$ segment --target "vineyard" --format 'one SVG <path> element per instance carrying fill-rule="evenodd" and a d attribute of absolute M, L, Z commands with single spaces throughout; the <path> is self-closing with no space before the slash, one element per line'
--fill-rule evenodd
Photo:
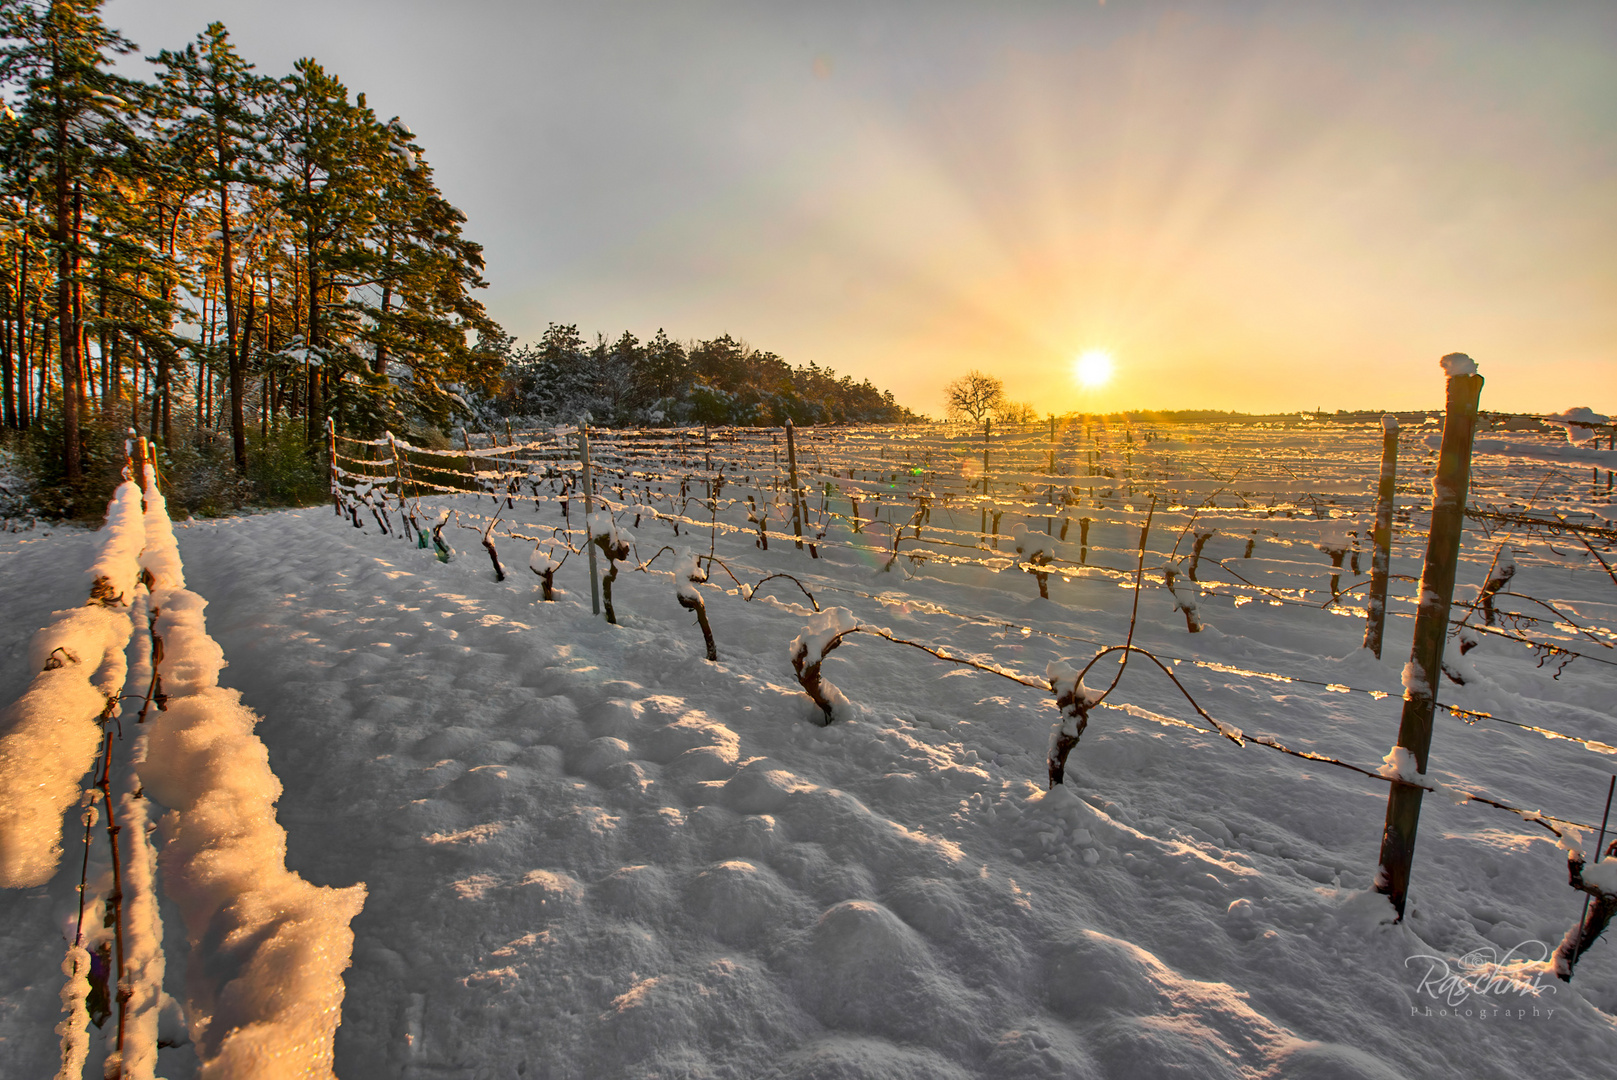
<path fill-rule="evenodd" d="M 333 504 L 167 530 L 158 485 L 125 485 L 102 533 L 5 537 L 6 685 L 27 688 L 45 660 L 27 638 L 84 591 L 76 576 L 115 557 L 127 581 L 89 609 L 123 617 L 123 638 L 98 630 L 106 664 L 78 663 L 88 734 L 49 813 L 72 820 L 59 867 L 31 870 L 0 896 L 0 1074 L 49 1075 L 70 1039 L 95 1067 L 125 1039 L 126 1076 L 259 1075 L 291 1044 L 356 1076 L 1361 1077 L 1585 1073 L 1617 1049 L 1617 958 L 1608 941 L 1566 956 L 1569 932 L 1611 905 L 1601 817 L 1617 759 L 1617 532 L 1611 427 L 1488 414 L 1479 419 L 1437 685 L 1413 677 L 1444 416 L 1421 413 L 1357 424 L 1305 417 L 1250 424 L 1164 424 L 1101 418 L 1015 428 L 537 430 L 458 435 L 455 450 L 329 435 Z M 1426 792 L 1404 920 L 1373 889 L 1390 788 Z M 1427 690 L 1437 713 L 1425 770 L 1399 752 L 1399 706 Z M 88 1028 L 98 948 L 125 973 L 100 1029 Z M 259 828 L 280 826 L 209 856 L 248 827 L 213 815 L 252 799 Z M 262 769 L 238 796 L 209 795 L 235 760 Z M 98 807 L 119 808 L 123 828 L 96 839 Z M 1389 501 L 1377 491 L 1389 447 L 1397 450 Z M 331 982 L 347 959 L 339 1027 Z"/>

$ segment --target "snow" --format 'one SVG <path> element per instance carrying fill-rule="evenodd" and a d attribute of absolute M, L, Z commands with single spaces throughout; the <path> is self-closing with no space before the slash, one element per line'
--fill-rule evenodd
<path fill-rule="evenodd" d="M 563 546 L 561 541 L 542 539 L 535 541 L 535 546 L 529 557 L 529 567 L 537 574 L 542 574 L 547 571 L 553 571 L 560 567 L 560 560 L 556 554 L 556 546 Z"/>
<path fill-rule="evenodd" d="M 102 741 L 98 718 L 119 713 L 115 697 L 123 688 L 126 665 L 124 653 L 132 628 L 125 600 L 132 596 L 137 569 L 134 562 L 144 538 L 138 487 L 126 482 L 117 489 L 98 551 L 90 569 L 90 593 L 102 601 L 53 613 L 50 624 L 35 634 L 27 650 L 28 670 L 34 673 L 23 694 L 0 715 L 0 791 L 8 794 L 0 804 L 0 886 L 12 888 L 40 885 L 50 879 L 60 861 L 63 813 L 79 799 L 79 781 L 90 769 Z"/>
<path fill-rule="evenodd" d="M 1389 779 L 1411 784 L 1424 784 L 1424 773 L 1420 772 L 1413 751 L 1401 746 L 1394 746 L 1384 757 L 1382 766 L 1377 770 L 1378 774 Z"/>
<path fill-rule="evenodd" d="M 615 522 L 612 513 L 608 510 L 599 510 L 588 515 L 587 526 L 591 538 L 605 538 L 608 548 L 615 548 L 629 543 L 628 530 L 619 528 Z"/>
<path fill-rule="evenodd" d="M 163 928 L 157 888 L 157 853 L 151 840 L 150 800 L 141 792 L 137 767 L 146 760 L 149 750 L 148 734 L 143 728 L 135 737 L 117 809 L 123 857 L 121 885 L 123 895 L 125 962 L 124 991 L 128 997 L 122 1063 L 124 1074 L 130 1080 L 152 1080 L 156 1075 L 162 1011 L 174 1006 L 163 988 L 168 963 L 163 950 Z M 129 685 L 136 687 L 150 684 L 153 649 L 149 633 L 149 595 L 142 587 L 132 607 L 133 636 L 131 644 L 134 656 L 129 665 Z"/>
<path fill-rule="evenodd" d="M 1598 863 L 1586 865 L 1582 875 L 1585 883 L 1591 885 L 1609 895 L 1617 896 L 1617 859 L 1607 859 Z"/>
<path fill-rule="evenodd" d="M 676 596 L 682 599 L 693 602 L 700 600 L 700 593 L 696 586 L 707 581 L 707 573 L 702 570 L 696 553 L 687 550 L 679 553 L 676 557 L 674 567 L 674 580 Z"/>
<path fill-rule="evenodd" d="M 1354 534 L 1360 530 L 1360 524 L 1355 520 L 1347 518 L 1334 518 L 1321 521 L 1318 526 L 1318 545 L 1321 550 L 1330 553 L 1345 552 L 1352 546 Z"/>
<path fill-rule="evenodd" d="M 1010 532 L 1015 552 L 1029 562 L 1040 556 L 1056 556 L 1055 543 L 1052 538 L 1042 533 L 1029 530 L 1025 524 L 1018 522 L 1012 528 Z"/>
<path fill-rule="evenodd" d="M 1424 673 L 1415 661 L 1411 659 L 1404 665 L 1401 675 L 1401 682 L 1407 698 L 1423 697 L 1428 698 L 1432 697 L 1431 686 Z"/>
<path fill-rule="evenodd" d="M 788 647 L 788 655 L 794 658 L 805 654 L 814 658 L 823 657 L 827 648 L 835 638 L 851 631 L 860 624 L 849 608 L 832 607 L 812 615 L 802 633 L 792 639 Z"/>
<path fill-rule="evenodd" d="M 1617 452 L 1597 445 L 1597 440 L 1590 429 L 1578 426 L 1563 425 L 1567 431 L 1567 441 L 1547 443 L 1521 438 L 1510 439 L 1479 437 L 1473 441 L 1473 462 L 1482 455 L 1495 455 L 1511 458 L 1521 458 L 1558 463 L 1591 465 L 1608 469 L 1617 469 Z M 1422 441 L 1428 449 L 1439 449 L 1442 438 L 1434 433 Z"/>
<path fill-rule="evenodd" d="M 1087 659 L 1128 634 L 1140 512 L 1093 511 L 1090 562 L 1037 601 L 1018 563 L 895 565 L 833 529 L 815 560 L 789 542 L 756 549 L 753 531 L 719 534 L 714 584 L 701 585 L 721 657 L 709 665 L 674 591 L 708 543 L 706 528 L 645 524 L 639 558 L 670 542 L 691 548 L 617 580 L 618 627 L 591 617 L 586 559 L 557 570 L 558 602 L 542 603 L 532 574 L 496 582 L 486 558 L 451 561 L 319 508 L 175 525 L 178 549 L 152 549 L 158 629 L 174 661 L 169 710 L 149 717 L 149 799 L 164 899 L 167 988 L 206 1021 L 192 1045 L 161 1048 L 155 1074 L 177 1080 L 226 1067 L 219 1030 L 276 992 L 326 1008 L 339 986 L 341 1027 L 322 1027 L 338 1076 L 887 1078 L 1556 1076 L 1598 1074 L 1616 1050 L 1617 948 L 1603 939 L 1553 997 L 1554 1017 L 1443 1019 L 1406 960 L 1558 941 L 1581 909 L 1553 835 L 1533 822 L 1455 796 L 1463 791 L 1598 824 L 1609 760 L 1572 743 L 1438 713 L 1427 782 L 1451 797 L 1425 799 L 1408 918 L 1397 926 L 1372 886 L 1388 782 L 1230 741 L 1209 730 L 1151 662 L 1136 656 L 1103 707 L 1092 705 L 1117 670 L 1109 656 L 1075 687 Z M 1200 606 L 1219 624 L 1193 636 L 1149 572 L 1134 633 L 1221 723 L 1376 770 L 1398 728 L 1397 687 L 1410 644 L 1411 586 L 1394 586 L 1383 661 L 1361 649 L 1362 620 L 1319 607 L 1327 571 L 1309 511 L 1274 515 L 1250 560 L 1244 530 L 1221 529 L 1204 554 Z M 63 925 L 71 938 L 78 850 L 44 885 L 0 892 L 0 1076 L 49 1076 L 57 1069 Z M 1481 634 L 1467 686 L 1439 683 L 1442 701 L 1611 742 L 1610 670 L 1580 659 L 1555 678 L 1519 643 Z M 0 534 L 0 670 L 11 687 L 29 684 L 28 634 L 82 594 L 101 533 Z M 1052 694 L 862 633 L 823 655 L 838 632 L 880 622 L 900 636 L 1079 690 L 1094 711 L 1060 788 L 1045 790 L 1046 734 L 1059 719 Z M 1605 573 L 1547 564 L 1537 543 L 1517 550 L 1515 590 L 1578 604 L 1580 622 L 1612 625 Z M 368 897 L 311 933 L 322 988 L 265 970 L 292 955 L 309 896 L 340 900 L 359 881 Z M 783 648 L 795 639 L 852 704 L 822 728 Z M 1469 534 L 1457 597 L 1474 596 L 1500 543 Z M 768 572 L 793 573 L 828 610 L 818 617 L 792 585 L 748 603 L 750 585 Z M 1237 605 L 1214 557 L 1284 594 Z M 553 501 L 507 517 L 525 535 L 565 528 Z M 1152 527 L 1158 567 L 1183 518 Z M 203 893 L 233 898 L 212 910 L 191 956 Z M 1394 551 L 1395 574 L 1418 575 L 1412 540 Z M 1380 430 L 1362 432 L 1371 494 Z M 1006 525 L 1042 533 L 1043 505 Z M 106 1028 L 92 1038 L 86 1075 L 99 1071 Z M 175 594 L 180 550 L 194 602 Z M 199 836 L 219 839 L 202 874 Z M 204 828 L 228 820 L 239 847 Z M 142 679 L 138 632 L 129 685 Z"/>
<path fill-rule="evenodd" d="M 107 599 L 115 603 L 127 603 L 132 599 L 139 570 L 138 558 L 145 542 L 140 489 L 134 482 L 126 481 L 117 487 L 104 527 L 108 537 L 98 557 L 87 572 L 86 594 L 96 596 L 98 588 L 105 588 Z"/>
<path fill-rule="evenodd" d="M 1439 361 L 1445 375 L 1450 378 L 1465 375 L 1476 375 L 1478 371 L 1476 362 L 1465 353 L 1452 353 L 1444 356 Z"/>
<path fill-rule="evenodd" d="M 1596 412 L 1587 406 L 1569 408 L 1560 413 L 1553 414 L 1548 418 L 1562 421 L 1573 422 L 1580 424 L 1607 424 L 1611 422 L 1610 416 Z"/>
<path fill-rule="evenodd" d="M 165 649 L 161 668 L 169 701 L 145 725 L 146 746 L 137 769 L 146 797 L 170 809 L 161 820 L 163 887 L 180 912 L 193 954 L 186 981 L 186 1010 L 192 1039 L 206 1075 L 224 1077 L 329 1075 L 353 937 L 350 925 L 366 898 L 362 883 L 342 888 L 317 887 L 285 867 L 286 835 L 274 816 L 282 788 L 254 731 L 259 717 L 241 702 L 240 692 L 217 685 L 225 654 L 206 629 L 203 597 L 181 585 L 181 561 L 172 529 L 149 528 L 145 567 L 152 575 L 150 607 Z M 166 520 L 165 502 L 148 475 L 147 519 Z"/>
<path fill-rule="evenodd" d="M 61 974 L 68 979 L 59 994 L 62 1010 L 68 1014 L 53 1030 L 60 1036 L 60 1068 L 56 1074 L 59 1080 L 75 1080 L 82 1076 L 89 1049 L 88 1031 L 90 1020 L 85 1003 L 91 989 L 89 979 L 91 955 L 79 945 L 70 944 L 61 965 Z"/>

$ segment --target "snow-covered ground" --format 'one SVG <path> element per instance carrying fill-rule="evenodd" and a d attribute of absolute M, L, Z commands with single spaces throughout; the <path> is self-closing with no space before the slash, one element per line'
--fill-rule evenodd
<path fill-rule="evenodd" d="M 805 595 L 779 578 L 749 604 L 732 588 L 702 588 L 720 659 L 712 664 L 668 574 L 623 572 L 613 588 L 618 627 L 591 615 L 586 560 L 574 554 L 556 575 L 559 600 L 544 604 L 524 551 L 500 548 L 511 579 L 498 583 L 474 533 L 447 527 L 452 562 L 323 508 L 178 525 L 187 586 L 208 600 L 207 622 L 280 780 L 287 867 L 317 886 L 365 886 L 335 1049 L 341 1077 L 994 1078 L 1617 1076 L 1617 944 L 1597 944 L 1568 986 L 1528 964 L 1507 980 L 1441 980 L 1487 958 L 1544 959 L 1581 910 L 1552 835 L 1506 812 L 1426 797 L 1407 921 L 1391 926 L 1387 901 L 1371 892 L 1388 788 L 1362 776 L 1148 719 L 1196 718 L 1167 679 L 1136 662 L 1112 699 L 1137 711 L 1096 710 L 1059 789 L 1043 790 L 1054 695 L 858 634 L 827 658 L 824 673 L 854 704 L 828 728 L 795 680 L 787 649 L 812 616 Z M 1411 620 L 1392 618 L 1382 661 L 1359 648 L 1363 621 L 1302 603 L 1270 604 L 1210 590 L 1198 602 L 1205 630 L 1192 636 L 1167 590 L 1142 592 L 1136 641 L 1161 654 L 1205 709 L 1223 722 L 1374 769 L 1394 742 Z M 796 574 L 819 601 L 900 636 L 1032 674 L 1125 638 L 1133 593 L 1112 575 L 1052 576 L 1048 601 L 1021 570 L 931 563 L 919 568 L 836 545 L 814 560 L 777 537 L 766 554 L 737 532 L 717 536 L 718 553 L 749 583 L 775 570 Z M 63 867 L 45 887 L 0 891 L 0 1077 L 54 1073 L 64 928 L 71 938 L 80 846 L 70 832 Z M 1484 720 L 1471 725 L 1438 713 L 1432 776 L 1526 809 L 1598 823 L 1615 757 Z M 1555 673 L 1519 645 L 1483 636 L 1443 701 L 1613 743 L 1613 668 L 1582 659 Z M 71 606 L 103 534 L 44 528 L 0 537 L 0 684 L 9 699 L 28 682 L 27 641 L 57 608 Z M 188 955 L 180 912 L 164 901 L 169 988 L 179 997 Z M 185 1046 L 161 1051 L 159 1075 L 192 1076 L 196 1055 Z M 1565 595 L 1617 591 L 1598 571 L 1554 583 Z M 1375 694 L 1242 676 L 1193 662 L 1307 678 Z M 649 521 L 639 530 L 641 559 L 675 538 Z M 1121 525 L 1093 540 L 1126 552 L 1132 535 Z M 1482 568 L 1469 563 L 1457 596 L 1475 596 Z M 524 515 L 559 525 L 553 502 Z"/>

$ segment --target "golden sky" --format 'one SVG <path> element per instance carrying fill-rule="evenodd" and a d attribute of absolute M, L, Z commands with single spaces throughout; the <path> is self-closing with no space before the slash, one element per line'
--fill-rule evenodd
<path fill-rule="evenodd" d="M 399 112 L 420 136 L 447 196 L 470 215 L 469 233 L 488 247 L 491 312 L 521 338 L 536 338 L 551 319 L 610 334 L 734 335 L 787 358 L 870 379 L 916 410 L 939 413 L 943 383 L 972 367 L 993 372 L 1039 412 L 1137 407 L 1266 410 L 1429 407 L 1441 403 L 1440 354 L 1469 351 L 1487 378 L 1485 409 L 1617 408 L 1617 4 L 1202 3 L 534 4 L 290 0 L 279 6 L 177 0 L 114 0 L 106 14 L 149 52 L 181 43 L 211 17 L 227 21 L 244 55 L 272 74 L 313 53 L 387 115 Z M 1074 357 L 1092 347 L 1112 352 L 1118 374 L 1105 389 L 1082 391 L 1069 375 Z"/>

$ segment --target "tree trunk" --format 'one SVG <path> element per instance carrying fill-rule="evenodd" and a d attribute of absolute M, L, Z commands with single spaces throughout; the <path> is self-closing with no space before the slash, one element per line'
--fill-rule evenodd
<path fill-rule="evenodd" d="M 30 428 L 33 416 L 31 386 L 31 352 L 32 338 L 29 331 L 26 303 L 26 289 L 28 262 L 28 248 L 25 241 L 19 256 L 19 270 L 16 303 L 16 329 L 14 337 L 19 374 L 18 411 L 19 427 L 24 430 Z"/>
<path fill-rule="evenodd" d="M 244 477 L 247 471 L 244 404 L 245 382 L 245 355 L 247 347 L 247 335 L 243 334 L 238 342 L 235 307 L 232 241 L 229 202 L 229 186 L 225 175 L 225 151 L 222 130 L 216 126 L 215 152 L 220 171 L 219 202 L 223 294 L 226 314 L 226 352 L 229 382 L 231 421 L 234 460 L 237 474 Z"/>
<path fill-rule="evenodd" d="M 391 271 L 395 253 L 395 238 L 391 227 L 388 232 L 385 251 L 384 274 L 388 275 L 383 282 L 378 321 L 378 339 L 373 364 L 373 370 L 377 375 L 385 377 L 387 371 L 386 328 L 385 321 L 390 304 L 392 292 L 392 282 Z"/>
<path fill-rule="evenodd" d="M 65 158 L 68 139 L 68 120 L 66 108 L 58 93 L 55 105 L 54 221 L 57 246 L 57 314 L 60 370 L 62 378 L 63 458 L 67 480 L 71 483 L 81 479 L 79 392 L 78 382 L 77 333 L 72 321 L 73 303 L 73 248 L 70 222 L 69 189 Z M 59 56 L 53 56 L 53 74 L 58 81 L 61 77 L 61 62 Z"/>
<path fill-rule="evenodd" d="M 101 405 L 103 412 L 107 409 L 109 401 L 113 399 L 121 379 L 121 371 L 115 378 L 114 367 L 109 361 L 109 344 L 107 320 L 107 276 L 105 262 L 103 258 L 98 273 L 99 282 L 97 307 L 98 313 L 98 344 L 101 366 Z"/>
<path fill-rule="evenodd" d="M 15 404 L 15 376 L 12 346 L 11 321 L 8 317 L 0 317 L 0 363 L 0 406 L 3 410 L 3 425 L 10 430 L 19 428 L 17 410 Z M 9 311 L 10 284 L 0 285 L 0 309 Z"/>

